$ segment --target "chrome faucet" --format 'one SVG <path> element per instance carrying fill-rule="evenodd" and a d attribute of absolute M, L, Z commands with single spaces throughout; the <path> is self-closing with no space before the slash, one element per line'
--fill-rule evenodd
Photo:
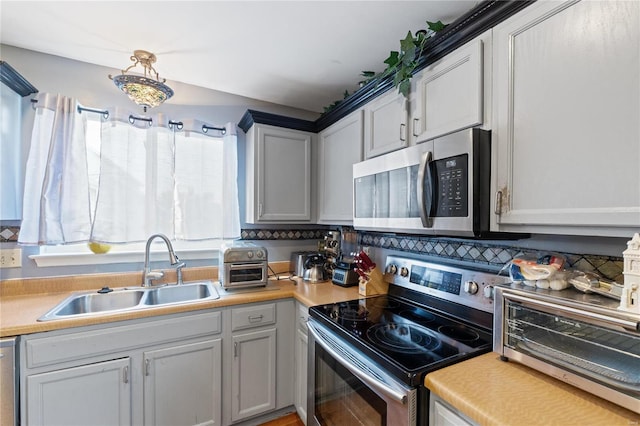
<path fill-rule="evenodd" d="M 143 274 L 143 280 L 142 287 L 150 287 L 152 281 L 163 277 L 164 273 L 160 271 L 151 271 L 149 263 L 150 251 L 151 242 L 156 238 L 161 238 L 165 243 L 167 247 L 169 256 L 169 261 L 171 265 L 176 267 L 177 279 L 177 284 L 182 284 L 182 269 L 185 265 L 185 263 L 181 261 L 175 253 L 170 241 L 164 234 L 153 234 L 147 241 L 145 250 L 145 254 Z"/>

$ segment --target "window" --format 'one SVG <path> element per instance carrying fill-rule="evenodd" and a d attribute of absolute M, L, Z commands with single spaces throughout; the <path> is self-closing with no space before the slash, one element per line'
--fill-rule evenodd
<path fill-rule="evenodd" d="M 3 83 L 0 83 L 0 120 L 1 124 L 0 145 L 0 187 L 0 220 L 20 220 L 22 213 L 22 163 L 21 148 L 22 144 L 21 137 L 21 96 Z"/>
<path fill-rule="evenodd" d="M 239 232 L 239 213 L 237 195 L 237 160 L 235 130 L 222 138 L 223 131 L 212 135 L 202 133 L 202 123 L 193 120 L 180 126 L 180 131 L 161 125 L 162 116 L 154 117 L 160 125 L 153 125 L 144 120 L 134 120 L 118 111 L 109 111 L 110 119 L 104 120 L 96 113 L 82 113 L 83 145 L 80 149 L 87 175 L 60 184 L 61 192 L 83 193 L 69 190 L 69 186 L 84 185 L 89 207 L 90 233 L 79 233 L 85 238 L 67 239 L 59 246 L 55 240 L 40 246 L 40 254 L 33 257 L 39 266 L 106 263 L 140 262 L 147 238 L 152 234 L 162 233 L 168 236 L 183 259 L 216 258 L 219 245 L 226 239 L 238 238 Z M 107 255 L 94 256 L 86 244 L 89 240 L 112 245 Z M 158 250 L 165 252 L 164 244 L 158 244 Z M 80 213 L 86 203 L 80 202 Z"/>

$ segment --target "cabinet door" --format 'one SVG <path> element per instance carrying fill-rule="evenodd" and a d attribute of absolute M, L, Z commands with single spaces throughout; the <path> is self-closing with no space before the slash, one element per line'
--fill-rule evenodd
<path fill-rule="evenodd" d="M 310 133 L 260 124 L 255 124 L 247 135 L 247 223 L 272 222 L 309 222 L 311 218 L 311 161 L 312 137 Z"/>
<path fill-rule="evenodd" d="M 497 230 L 628 237 L 640 226 L 640 81 L 640 60 L 640 2 L 539 2 L 494 28 L 494 146 L 497 142 L 494 207 Z"/>
<path fill-rule="evenodd" d="M 236 421 L 271 410 L 275 409 L 276 405 L 276 328 L 242 334 L 234 335 L 232 339 L 233 347 L 232 380 L 232 421 Z"/>
<path fill-rule="evenodd" d="M 131 409 L 130 358 L 119 359 L 39 374 L 30 375 L 26 379 L 26 419 L 22 419 L 24 425 L 63 425 L 67 426 L 108 425 L 132 425 Z"/>
<path fill-rule="evenodd" d="M 465 416 L 436 395 L 432 393 L 430 397 L 429 426 L 473 426 L 477 424 Z"/>
<path fill-rule="evenodd" d="M 221 339 L 216 339 L 198 343 L 182 345 L 165 349 L 144 352 L 144 425 L 221 425 Z"/>
<path fill-rule="evenodd" d="M 300 328 L 296 331 L 295 352 L 296 357 L 295 362 L 296 375 L 295 384 L 295 406 L 299 416 L 306 425 L 307 422 L 307 395 L 308 391 L 307 387 L 308 359 L 307 361 L 308 347 L 308 335 Z"/>
<path fill-rule="evenodd" d="M 463 46 L 439 61 L 424 69 L 416 78 L 416 84 L 415 95 L 412 101 L 412 136 L 416 142 L 432 139 L 439 136 L 481 124 L 483 120 L 483 41 L 478 39 Z"/>
<path fill-rule="evenodd" d="M 353 190 L 352 165 L 363 160 L 363 111 L 359 110 L 349 115 L 320 133 L 318 150 L 319 160 L 318 223 L 347 224 L 352 223 Z"/>
<path fill-rule="evenodd" d="M 365 158 L 370 158 L 408 146 L 407 135 L 408 102 L 403 95 L 399 93 L 394 89 L 367 104 L 364 109 L 365 115 L 364 121 L 365 127 L 364 136 Z"/>

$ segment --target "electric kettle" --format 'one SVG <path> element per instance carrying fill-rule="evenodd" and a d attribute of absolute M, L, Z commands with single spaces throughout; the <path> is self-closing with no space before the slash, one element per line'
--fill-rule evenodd
<path fill-rule="evenodd" d="M 307 257 L 304 264 L 304 268 L 303 279 L 312 283 L 322 282 L 328 280 L 328 274 L 325 267 L 326 260 L 323 254 L 314 254 Z"/>

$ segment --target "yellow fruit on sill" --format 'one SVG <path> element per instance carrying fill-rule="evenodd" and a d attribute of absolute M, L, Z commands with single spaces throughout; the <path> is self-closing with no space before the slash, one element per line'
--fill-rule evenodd
<path fill-rule="evenodd" d="M 91 251 L 96 254 L 103 254 L 108 252 L 111 248 L 112 247 L 108 244 L 103 244 L 94 242 L 90 242 L 89 244 L 88 242 L 88 246 Z"/>

